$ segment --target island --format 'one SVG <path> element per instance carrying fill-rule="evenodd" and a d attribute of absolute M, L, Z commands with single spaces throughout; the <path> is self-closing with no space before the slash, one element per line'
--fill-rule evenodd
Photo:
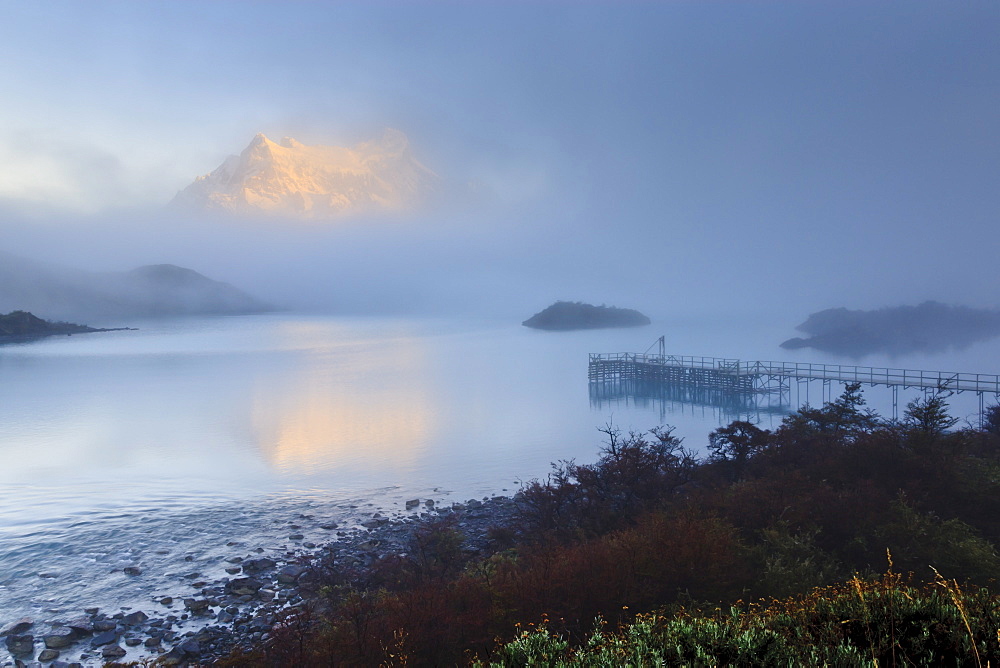
<path fill-rule="evenodd" d="M 872 353 L 903 354 L 918 352 L 941 352 L 951 348 L 961 348 L 977 342 L 1000 336 L 1000 310 L 948 305 L 933 301 L 926 301 L 918 305 L 890 307 L 867 311 L 838 308 L 828 309 L 811 314 L 797 329 L 809 335 L 809 338 L 794 337 L 779 344 L 786 349 L 808 348 L 856 357 Z"/>
<path fill-rule="evenodd" d="M 596 306 L 580 302 L 558 301 L 523 322 L 522 325 L 530 328 L 548 330 L 568 330 L 635 327 L 647 325 L 651 322 L 648 317 L 636 310 L 605 306 Z"/>
<path fill-rule="evenodd" d="M 0 344 L 4 343 L 21 342 L 57 335 L 70 335 L 80 333 L 87 333 L 117 331 L 124 331 L 130 328 L 121 328 L 105 329 L 64 322 L 50 322 L 23 310 L 17 310 L 6 314 L 0 314 Z"/>

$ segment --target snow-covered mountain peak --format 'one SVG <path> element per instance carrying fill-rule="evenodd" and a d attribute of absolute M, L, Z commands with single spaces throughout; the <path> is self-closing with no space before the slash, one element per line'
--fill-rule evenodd
<path fill-rule="evenodd" d="M 175 197 L 174 204 L 189 208 L 214 210 L 245 214 L 264 213 L 313 219 L 334 218 L 356 213 L 384 210 L 406 211 L 420 204 L 437 185 L 438 177 L 412 157 L 407 136 L 398 130 L 386 129 L 381 138 L 351 147 L 305 145 L 288 136 L 276 144 L 262 133 L 256 135 L 240 156 L 230 156 L 214 171 L 198 178 Z"/>

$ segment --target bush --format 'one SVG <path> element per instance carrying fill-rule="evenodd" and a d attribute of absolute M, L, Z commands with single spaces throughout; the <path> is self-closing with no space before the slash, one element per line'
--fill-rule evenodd
<path fill-rule="evenodd" d="M 996 628 L 1000 628 L 1000 598 L 982 589 L 963 590 L 956 582 L 938 578 L 918 585 L 890 571 L 880 578 L 865 580 L 855 577 L 843 584 L 815 590 L 808 594 L 760 605 L 738 605 L 711 613 L 683 612 L 670 616 L 655 614 L 642 615 L 609 634 L 600 625 L 582 642 L 574 646 L 542 627 L 521 633 L 517 639 L 501 646 L 491 667 L 534 665 L 587 667 L 617 665 L 709 665 L 750 666 L 825 665 L 848 666 L 896 665 L 923 666 L 958 665 L 987 665 L 1000 659 Z"/>

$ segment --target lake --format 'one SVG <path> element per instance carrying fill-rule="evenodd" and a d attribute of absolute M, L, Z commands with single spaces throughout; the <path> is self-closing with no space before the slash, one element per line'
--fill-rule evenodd
<path fill-rule="evenodd" d="M 150 608 L 151 596 L 183 592 L 182 572 L 195 569 L 210 578 L 223 576 L 224 559 L 259 546 L 272 551 L 300 548 L 288 538 L 290 523 L 316 544 L 332 538 L 320 525 L 356 526 L 375 512 L 403 513 L 408 498 L 433 499 L 438 505 L 516 491 L 519 481 L 544 476 L 556 459 L 594 460 L 602 440 L 597 428 L 611 422 L 627 432 L 669 423 L 693 450 L 703 450 L 709 431 L 732 418 L 716 407 L 620 398 L 595 402 L 588 391 L 587 363 L 590 352 L 643 352 L 665 333 L 668 353 L 751 359 L 854 363 L 808 350 L 782 351 L 776 344 L 792 334 L 783 323 L 690 322 L 622 330 L 542 332 L 507 323 L 415 318 L 349 318 L 281 313 L 261 316 L 200 318 L 129 323 L 140 330 L 59 337 L 0 348 L 0 626 L 22 615 L 41 620 L 77 616 L 88 606 Z M 865 365 L 998 373 L 998 346 L 992 342 L 940 355 L 861 359 Z M 975 395 L 952 397 L 953 414 L 974 423 L 977 404 Z M 873 408 L 890 415 L 889 390 L 865 389 Z M 132 564 L 143 569 L 142 578 L 128 578 L 121 569 Z M 762 415 L 763 427 L 777 426 L 781 415 Z M 814 384 L 810 401 L 819 403 L 822 388 Z M 914 391 L 901 395 L 902 404 L 920 394 Z"/>

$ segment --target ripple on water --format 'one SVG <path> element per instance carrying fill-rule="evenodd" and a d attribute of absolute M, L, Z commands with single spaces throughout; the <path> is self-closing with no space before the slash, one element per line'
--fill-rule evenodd
<path fill-rule="evenodd" d="M 112 610 L 125 606 L 152 612 L 154 596 L 187 594 L 191 584 L 181 576 L 197 571 L 206 581 L 225 577 L 226 558 L 248 555 L 258 548 L 277 554 L 301 549 L 301 542 L 290 541 L 290 524 L 309 541 L 322 545 L 336 536 L 328 527 L 334 521 L 340 528 L 354 526 L 378 510 L 384 512 L 402 508 L 405 496 L 434 496 L 444 502 L 443 494 L 422 490 L 402 490 L 397 487 L 385 487 L 360 495 L 335 495 L 319 490 L 297 490 L 249 501 L 170 506 L 144 503 L 132 509 L 101 508 L 0 528 L 0 563 L 5 564 L 0 577 L 0 624 L 24 616 L 46 621 L 81 613 L 86 606 Z M 140 566 L 141 576 L 125 575 L 125 566 Z"/>

